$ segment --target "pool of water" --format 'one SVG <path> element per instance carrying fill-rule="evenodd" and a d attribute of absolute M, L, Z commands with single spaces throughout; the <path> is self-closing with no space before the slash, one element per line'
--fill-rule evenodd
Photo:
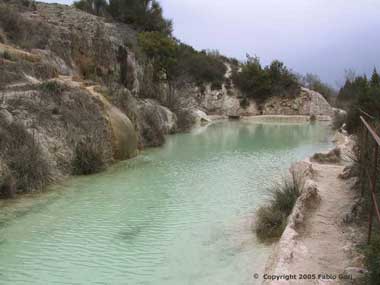
<path fill-rule="evenodd" d="M 221 122 L 197 129 L 191 133 L 170 136 L 163 147 L 145 151 L 135 159 L 119 163 L 103 173 L 91 176 L 73 178 L 45 193 L 23 198 L 3 204 L 0 216 L 0 284 L 201 284 L 256 284 L 252 274 L 262 272 L 272 247 L 258 242 L 251 228 L 255 211 L 268 197 L 268 187 L 285 173 L 292 162 L 302 159 L 317 151 L 325 150 L 330 146 L 328 127 L 318 124 L 278 124 L 243 122 Z"/>

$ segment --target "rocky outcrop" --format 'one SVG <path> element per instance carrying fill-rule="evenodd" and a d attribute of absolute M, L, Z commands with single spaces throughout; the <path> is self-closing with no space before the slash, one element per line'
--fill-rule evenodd
<path fill-rule="evenodd" d="M 209 123 L 212 121 L 206 113 L 200 110 L 196 109 L 191 111 L 194 117 L 194 121 L 195 121 L 197 125 L 201 125 Z"/>
<path fill-rule="evenodd" d="M 234 89 L 227 90 L 224 86 L 221 90 L 213 90 L 208 86 L 204 92 L 197 93 L 195 97 L 197 103 L 199 107 L 206 111 L 207 114 L 219 115 L 236 116 L 249 116 L 258 115 L 259 113 L 256 103 L 252 100 L 247 101 L 247 105 L 243 107 L 242 104 L 240 97 L 239 99 L 238 91 Z"/>
<path fill-rule="evenodd" d="M 136 132 L 132 123 L 128 117 L 116 107 L 109 102 L 103 95 L 95 91 L 94 85 L 86 88 L 90 93 L 93 96 L 102 104 L 102 106 L 111 128 L 112 134 L 113 158 L 119 160 L 127 159 L 133 157 L 137 155 L 137 146 L 138 140 Z"/>
<path fill-rule="evenodd" d="M 137 102 L 137 127 L 139 131 L 140 141 L 140 147 L 158 146 L 162 145 L 164 141 L 164 136 L 175 132 L 177 127 L 177 118 L 175 114 L 170 110 L 168 108 L 161 105 L 155 100 L 151 99 L 139 99 Z"/>
<path fill-rule="evenodd" d="M 270 97 L 264 105 L 262 111 L 262 115 L 299 115 L 314 116 L 320 120 L 331 120 L 333 115 L 333 110 L 331 106 L 327 101 L 320 93 L 310 90 L 306 88 L 301 88 L 301 93 L 297 96 L 292 98 L 284 97 Z"/>
<path fill-rule="evenodd" d="M 139 86 L 138 79 L 139 69 L 132 47 L 136 46 L 136 31 L 127 25 L 118 23 L 108 23 L 105 18 L 99 17 L 86 13 L 71 6 L 56 4 L 37 3 L 32 7 L 12 5 L 18 1 L 10 1 L 7 5 L 14 8 L 19 14 L 10 15 L 18 18 L 18 26 L 11 30 L 7 29 L 4 33 L 5 38 L 3 42 L 10 42 L 22 48 L 28 48 L 28 52 L 17 52 L 19 57 L 22 56 L 29 61 L 38 62 L 42 67 L 48 65 L 51 71 L 51 76 L 59 74 L 69 76 L 93 76 L 113 78 L 121 82 L 133 92 L 138 92 Z M 13 48 L 0 46 L 0 50 L 9 49 L 14 53 Z M 12 83 L 11 73 L 6 81 L 8 84 Z M 42 77 L 38 72 L 34 77 Z M 14 78 L 15 81 L 22 78 Z"/>
<path fill-rule="evenodd" d="M 26 153 L 33 153 L 34 148 L 41 165 L 47 165 L 43 171 L 48 171 L 45 176 L 49 176 L 53 179 L 74 173 L 77 159 L 77 146 L 84 142 L 90 146 L 95 146 L 96 154 L 102 162 L 107 165 L 116 159 L 125 159 L 137 155 L 137 136 L 134 128 L 127 116 L 109 102 L 101 95 L 92 90 L 67 84 L 63 81 L 55 80 L 39 84 L 16 87 L 0 92 L 2 100 L 0 107 L 1 118 L 0 129 L 10 139 L 14 139 L 20 143 L 19 148 L 25 149 Z M 26 175 L 17 171 L 22 171 L 15 167 L 23 162 L 18 160 L 25 160 L 29 158 L 17 156 L 11 146 L 10 141 L 6 139 L 2 144 L 2 160 L 15 176 Z M 31 189 L 38 188 L 38 185 L 30 185 Z M 21 136 L 26 137 L 30 141 L 23 141 Z M 23 171 L 28 171 L 27 166 Z"/>

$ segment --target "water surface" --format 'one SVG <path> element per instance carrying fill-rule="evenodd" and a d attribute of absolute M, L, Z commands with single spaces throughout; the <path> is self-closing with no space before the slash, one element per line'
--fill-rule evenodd
<path fill-rule="evenodd" d="M 3 205 L 0 217 L 0 284 L 174 284 L 208 284 L 254 284 L 253 274 L 262 272 L 265 262 L 271 250 L 270 246 L 258 243 L 251 229 L 255 209 L 267 200 L 268 187 L 285 173 L 292 162 L 306 157 L 317 151 L 324 150 L 330 146 L 328 139 L 328 128 L 322 125 L 298 124 L 264 124 L 248 122 L 225 122 L 214 124 L 206 128 L 196 129 L 193 133 L 170 136 L 164 147 L 145 151 L 137 158 L 117 164 L 108 171 L 98 175 L 71 179 L 48 193 L 26 197 Z"/>

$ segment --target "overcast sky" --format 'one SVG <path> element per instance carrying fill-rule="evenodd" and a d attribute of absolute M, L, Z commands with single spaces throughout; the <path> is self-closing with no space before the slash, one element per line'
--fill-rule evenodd
<path fill-rule="evenodd" d="M 342 83 L 345 69 L 352 69 L 359 73 L 371 73 L 374 66 L 380 67 L 380 0 L 225 0 L 211 1 L 203 0 L 161 0 L 166 18 L 174 19 L 174 35 L 184 42 L 193 46 L 198 49 L 217 49 L 228 56 L 244 59 L 246 54 L 259 56 L 264 64 L 268 64 L 271 60 L 276 59 L 282 60 L 295 71 L 304 74 L 308 72 L 317 74 L 323 79 L 336 87 L 336 83 Z M 70 0 L 48 0 L 44 2 L 57 2 L 69 4 Z"/>

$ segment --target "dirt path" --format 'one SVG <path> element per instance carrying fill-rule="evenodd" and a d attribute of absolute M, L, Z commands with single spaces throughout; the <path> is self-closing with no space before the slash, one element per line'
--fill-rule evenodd
<path fill-rule="evenodd" d="M 307 216 L 305 222 L 305 226 L 299 230 L 300 235 L 299 239 L 304 247 L 306 254 L 295 255 L 289 271 L 294 273 L 317 274 L 324 274 L 337 275 L 343 273 L 345 269 L 350 266 L 351 257 L 347 249 L 352 245 L 349 239 L 349 228 L 342 222 L 351 209 L 355 198 L 355 193 L 351 188 L 352 184 L 345 180 L 338 179 L 338 175 L 343 171 L 344 166 L 340 165 L 330 165 L 314 163 L 312 165 L 315 172 L 313 177 L 319 191 L 320 199 L 318 207 Z M 326 279 L 328 276 L 322 280 L 306 280 L 298 283 L 307 284 L 323 284 L 327 282 L 330 284 L 339 284 L 343 282 Z"/>
<path fill-rule="evenodd" d="M 349 278 L 351 274 L 354 279 L 359 277 L 363 269 L 363 256 L 358 253 L 355 245 L 363 241 L 365 231 L 361 231 L 355 223 L 347 223 L 347 217 L 350 217 L 358 195 L 357 191 L 353 190 L 354 178 L 344 180 L 339 177 L 345 166 L 341 164 L 322 164 L 314 162 L 299 162 L 302 172 L 309 170 L 305 177 L 307 186 L 298 200 L 288 221 L 288 225 L 276 247 L 273 255 L 267 264 L 266 271 L 273 278 L 262 281 L 266 284 L 354 284 Z"/>

